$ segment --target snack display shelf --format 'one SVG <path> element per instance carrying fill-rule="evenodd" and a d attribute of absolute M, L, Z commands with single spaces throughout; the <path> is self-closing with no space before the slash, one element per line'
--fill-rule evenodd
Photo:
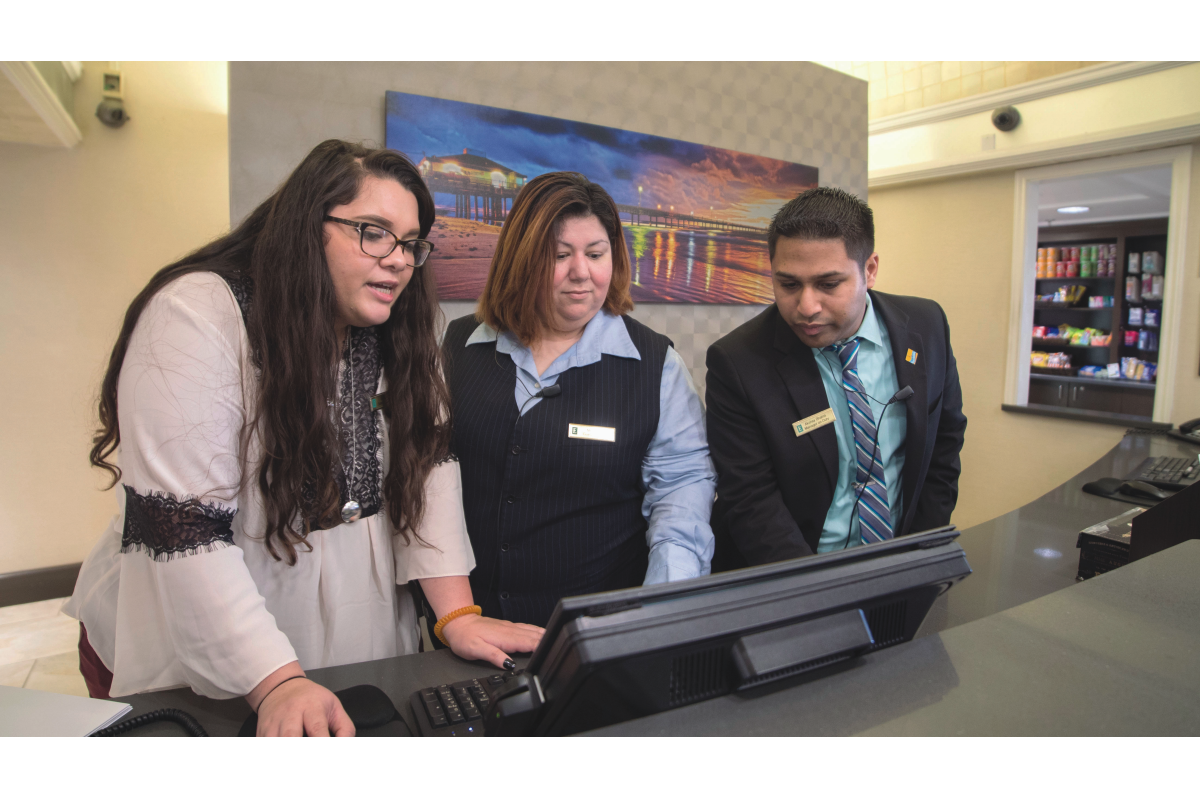
<path fill-rule="evenodd" d="M 1115 280 L 1115 277 L 1060 277 L 1047 278 L 1036 278 L 1036 283 L 1046 283 L 1079 284 L 1088 285 L 1101 282 L 1111 282 Z"/>
<path fill-rule="evenodd" d="M 1101 345 L 1083 344 L 1073 344 L 1066 342 L 1061 338 L 1041 338 L 1033 337 L 1031 340 L 1034 345 L 1042 345 L 1080 349 L 1087 349 L 1106 350 L 1110 348 L 1110 344 L 1106 343 Z"/>
<path fill-rule="evenodd" d="M 1042 376 L 1056 378 L 1063 378 L 1072 377 L 1078 372 L 1078 367 L 1057 368 L 1037 366 L 1031 366 L 1030 369 L 1031 376 Z"/>
<path fill-rule="evenodd" d="M 1112 332 L 1109 345 L 1070 344 L 1070 337 L 1034 338 L 1029 330 L 1032 348 L 1056 356 L 1067 354 L 1074 363 L 1071 369 L 1030 368 L 1028 404 L 1054 406 L 1062 417 L 1085 419 L 1127 418 L 1152 419 L 1156 384 L 1152 381 L 1077 376 L 1083 365 L 1105 365 L 1133 357 L 1153 365 L 1159 353 L 1124 345 L 1124 333 L 1145 327 L 1128 324 L 1128 309 L 1142 307 L 1154 311 L 1163 307 L 1160 297 L 1131 301 L 1124 295 L 1129 276 L 1141 273 L 1139 268 L 1129 269 L 1131 253 L 1166 252 L 1167 219 L 1149 219 L 1060 226 L 1038 230 L 1038 248 L 1059 248 L 1054 261 L 1066 260 L 1073 276 L 1030 276 L 1024 286 L 1033 294 L 1033 327 L 1057 328 L 1064 325 Z M 1091 262 L 1108 263 L 1115 268 L 1111 276 L 1096 276 L 1089 270 L 1083 277 L 1084 248 L 1107 246 L 1107 258 L 1097 252 L 1091 253 Z M 1112 305 L 1104 308 L 1088 307 L 1090 297 L 1111 296 Z M 1076 302 L 1066 306 L 1046 301 L 1060 290 Z M 1080 247 L 1080 252 L 1068 259 L 1062 249 Z"/>
<path fill-rule="evenodd" d="M 1040 310 L 1063 310 L 1086 311 L 1097 312 L 1095 311 L 1108 312 L 1111 316 L 1112 306 L 1102 307 L 1090 307 L 1083 305 L 1070 305 L 1061 303 L 1045 302 L 1034 302 L 1034 308 Z"/>
<path fill-rule="evenodd" d="M 1043 369 L 1031 368 L 1031 379 L 1037 379 L 1043 381 L 1061 381 L 1072 383 L 1111 385 L 1115 387 L 1151 390 L 1155 389 L 1155 381 L 1134 380 L 1125 378 L 1102 378 L 1073 375 L 1059 372 L 1077 372 L 1078 369 Z"/>

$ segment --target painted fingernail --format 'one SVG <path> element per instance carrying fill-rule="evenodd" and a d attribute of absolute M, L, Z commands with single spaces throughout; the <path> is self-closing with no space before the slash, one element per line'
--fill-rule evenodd
<path fill-rule="evenodd" d="M 515 669 L 515 663 L 511 658 L 506 658 L 503 663 L 504 669 L 511 671 Z"/>

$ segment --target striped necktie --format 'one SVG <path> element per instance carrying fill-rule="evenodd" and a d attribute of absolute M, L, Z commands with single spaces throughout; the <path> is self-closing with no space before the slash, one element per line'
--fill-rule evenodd
<path fill-rule="evenodd" d="M 857 337 L 844 343 L 825 347 L 837 354 L 842 364 L 842 384 L 848 401 L 854 433 L 857 466 L 855 480 L 852 486 L 856 498 L 861 540 L 865 544 L 891 539 L 894 535 L 881 454 L 877 445 L 877 426 L 857 371 L 857 357 L 861 342 Z"/>

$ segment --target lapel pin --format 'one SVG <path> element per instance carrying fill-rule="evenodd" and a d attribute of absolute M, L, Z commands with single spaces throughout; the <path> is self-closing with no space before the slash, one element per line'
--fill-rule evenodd
<path fill-rule="evenodd" d="M 914 365 L 917 363 L 918 353 L 911 349 L 907 349 L 906 361 Z"/>

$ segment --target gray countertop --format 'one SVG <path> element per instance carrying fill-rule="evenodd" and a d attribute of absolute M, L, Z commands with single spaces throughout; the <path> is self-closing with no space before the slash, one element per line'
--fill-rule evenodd
<path fill-rule="evenodd" d="M 1127 510 L 1131 505 L 1081 492 L 1083 483 L 1104 477 L 1123 477 L 1151 455 L 1196 457 L 1197 448 L 1160 435 L 1132 434 L 1077 476 L 1023 507 L 963 531 L 959 539 L 974 573 L 937 601 L 916 640 L 871 654 L 837 669 L 598 730 L 591 734 L 661 735 L 1030 734 L 1197 734 L 1200 728 L 1200 601 L 1194 586 L 1200 576 L 1200 541 L 1191 542 L 1076 585 L 1078 531 Z M 490 665 L 463 662 L 446 650 L 310 671 L 310 677 L 334 690 L 367 682 L 381 687 L 413 725 L 407 698 L 417 689 L 495 672 Z M 249 710 L 244 700 L 214 701 L 182 689 L 123 698 L 137 714 L 170 705 L 190 712 L 214 735 L 236 734 Z M 171 724 L 155 724 L 134 733 L 158 735 L 184 733 Z"/>
<path fill-rule="evenodd" d="M 693 736 L 768 735 L 1195 735 L 1200 733 L 1200 593 L 1195 587 L 1200 571 L 1200 540 L 1190 541 L 1082 583 L 979 620 L 864 656 L 837 672 L 756 692 L 731 695 L 590 732 L 594 735 L 651 736 L 684 734 Z"/>

